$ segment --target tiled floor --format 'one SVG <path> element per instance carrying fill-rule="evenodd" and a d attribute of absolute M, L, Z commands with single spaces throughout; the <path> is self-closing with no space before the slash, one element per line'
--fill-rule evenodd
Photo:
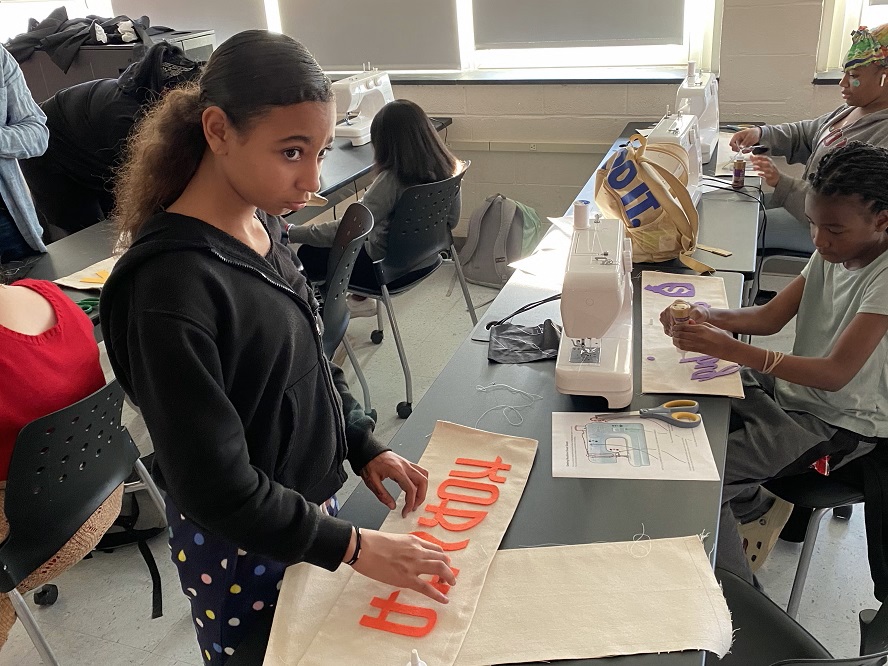
<path fill-rule="evenodd" d="M 59 601 L 52 607 L 36 607 L 28 595 L 28 601 L 63 666 L 176 666 L 201 664 L 186 599 L 177 588 L 177 575 L 169 558 L 165 537 L 160 535 L 152 544 L 164 583 L 165 617 L 150 620 L 150 579 L 138 551 L 133 547 L 110 554 L 98 553 L 74 567 L 55 581 L 60 591 Z M 800 614 L 801 622 L 837 656 L 848 657 L 857 654 L 858 634 L 856 615 L 862 608 L 878 606 L 872 595 L 867 561 L 862 509 L 858 507 L 849 523 L 826 518 L 822 526 Z M 470 321 L 458 286 L 448 295 L 454 269 L 446 265 L 417 289 L 394 299 L 413 374 L 416 403 L 470 329 Z M 387 442 L 403 423 L 395 414 L 395 405 L 404 398 L 404 382 L 391 335 L 378 347 L 369 341 L 369 333 L 375 326 L 375 319 L 354 320 L 348 331 L 370 385 L 372 401 L 379 414 L 378 435 Z M 758 574 L 768 593 L 781 605 L 787 602 L 800 546 L 781 542 Z M 0 654 L 0 666 L 33 666 L 41 663 L 19 622 Z M 794 330 L 757 342 L 779 350 L 790 351 Z M 473 285 L 471 289 L 476 305 L 488 302 L 496 292 Z M 765 277 L 763 288 L 782 287 L 786 279 Z"/>

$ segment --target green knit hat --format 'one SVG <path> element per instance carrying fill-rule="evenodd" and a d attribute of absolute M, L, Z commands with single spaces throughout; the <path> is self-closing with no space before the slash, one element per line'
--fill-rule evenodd
<path fill-rule="evenodd" d="M 862 26 L 852 33 L 852 44 L 845 59 L 844 66 L 845 71 L 875 63 L 888 68 L 888 24 L 884 24 L 871 30 L 866 27 Z"/>

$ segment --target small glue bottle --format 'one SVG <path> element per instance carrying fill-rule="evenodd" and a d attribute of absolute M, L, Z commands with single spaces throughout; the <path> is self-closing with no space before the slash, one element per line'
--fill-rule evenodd
<path fill-rule="evenodd" d="M 744 159 L 739 158 L 734 160 L 733 167 L 733 175 L 731 185 L 733 189 L 740 189 L 744 187 L 745 183 L 745 175 L 746 163 Z"/>
<path fill-rule="evenodd" d="M 405 666 L 428 666 L 425 662 L 421 660 L 418 654 L 417 650 L 413 649 L 411 653 L 410 661 Z"/>
<path fill-rule="evenodd" d="M 673 325 L 678 324 L 684 324 L 690 321 L 690 313 L 692 305 L 687 301 L 679 299 L 679 300 L 674 301 L 670 308 L 670 312 L 672 319 Z M 685 356 L 686 352 L 679 350 L 683 359 Z"/>

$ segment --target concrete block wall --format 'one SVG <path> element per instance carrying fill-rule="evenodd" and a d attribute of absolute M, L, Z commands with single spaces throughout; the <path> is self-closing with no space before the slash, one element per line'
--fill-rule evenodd
<path fill-rule="evenodd" d="M 499 192 L 535 207 L 541 216 L 562 214 L 594 171 L 603 154 L 628 121 L 656 119 L 674 99 L 675 84 L 471 85 L 395 85 L 395 96 L 414 100 L 431 114 L 453 116 L 454 122 L 447 132 L 447 140 L 461 158 L 473 161 L 464 183 L 463 220 L 456 233 L 464 235 L 465 221 L 486 196 Z M 842 104 L 837 86 L 812 86 L 822 10 L 822 0 L 725 0 L 721 51 L 720 84 L 721 117 L 725 121 L 781 122 L 816 117 Z M 555 151 L 562 145 L 565 152 L 530 151 L 530 145 L 546 144 L 545 151 Z"/>

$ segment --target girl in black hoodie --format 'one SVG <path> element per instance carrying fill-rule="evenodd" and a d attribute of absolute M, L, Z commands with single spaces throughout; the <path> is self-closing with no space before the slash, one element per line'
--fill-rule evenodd
<path fill-rule="evenodd" d="M 286 565 L 302 561 L 334 570 L 344 561 L 371 578 L 416 590 L 446 604 L 446 597 L 420 576 L 437 575 L 450 585 L 456 583 L 446 555 L 435 545 L 412 536 L 363 531 L 335 517 L 334 495 L 345 479 L 345 459 L 389 509 L 396 506 L 381 481 L 393 478 L 406 493 L 405 514 L 424 504 L 428 473 L 383 447 L 372 435 L 374 424 L 351 395 L 339 369 L 326 361 L 319 336 L 317 305 L 288 252 L 257 216 L 257 209 L 276 215 L 302 208 L 319 186 L 320 166 L 332 140 L 336 112 L 330 82 L 305 48 L 290 37 L 252 30 L 232 37 L 215 51 L 197 85 L 169 92 L 138 126 L 116 191 L 121 245 L 128 247 L 104 288 L 101 301 L 102 328 L 115 374 L 143 415 L 156 451 L 154 475 L 166 491 L 173 560 L 192 608 L 200 648 L 207 663 L 220 664 L 233 654 L 259 609 L 275 604 Z"/>

